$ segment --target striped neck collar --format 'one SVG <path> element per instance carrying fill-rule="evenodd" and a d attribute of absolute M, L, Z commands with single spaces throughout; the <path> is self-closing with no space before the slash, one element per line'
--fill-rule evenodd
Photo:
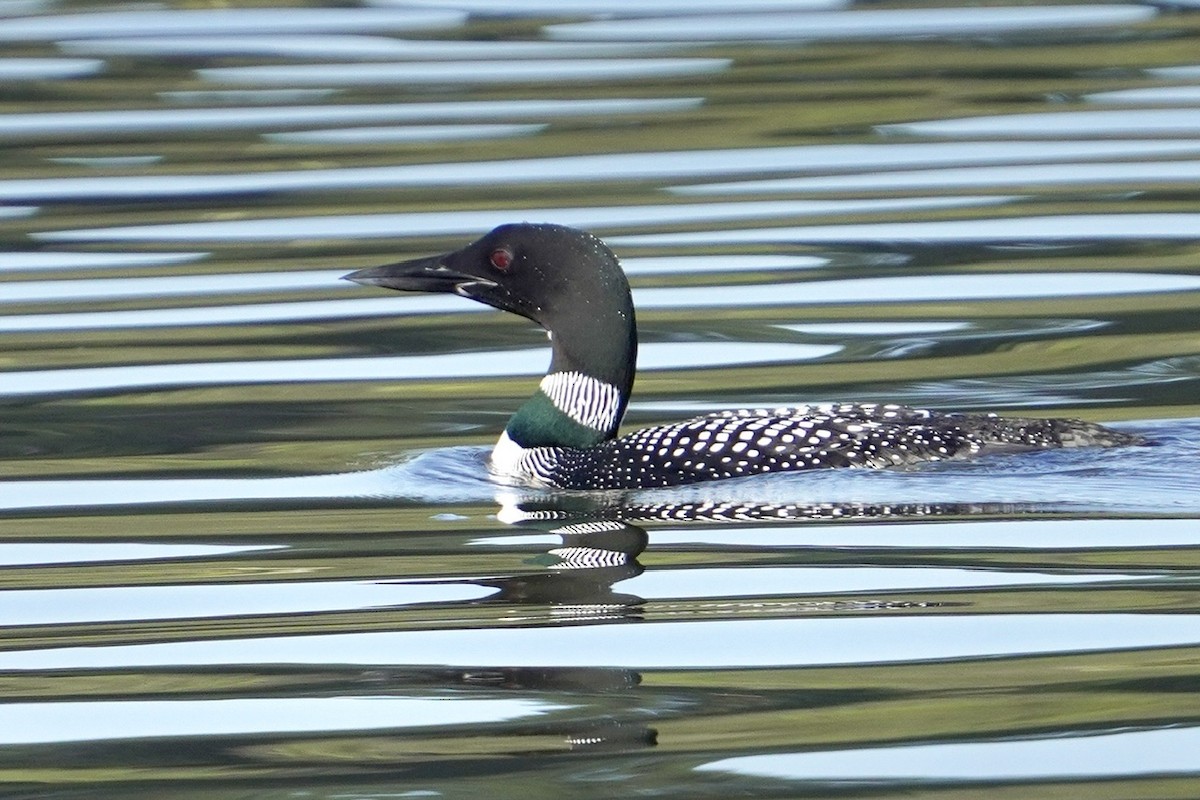
<path fill-rule="evenodd" d="M 625 407 L 625 399 L 618 387 L 577 371 L 550 372 L 543 379 L 533 397 L 520 407 L 509 422 L 505 432 L 512 441 L 524 448 L 543 446 L 591 447 L 614 436 Z"/>

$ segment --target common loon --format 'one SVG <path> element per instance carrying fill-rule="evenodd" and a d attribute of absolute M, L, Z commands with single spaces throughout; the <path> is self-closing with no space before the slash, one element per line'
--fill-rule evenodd
<path fill-rule="evenodd" d="M 551 364 L 536 393 L 515 412 L 492 452 L 489 467 L 498 480 L 509 484 L 562 489 L 628 489 L 670 486 L 766 473 L 832 467 L 891 467 L 988 453 L 1080 446 L 1116 446 L 1137 443 L 1136 437 L 1079 420 L 1004 418 L 991 414 L 949 414 L 889 404 L 845 403 L 788 408 L 729 410 L 616 436 L 634 380 L 637 345 L 635 317 L 630 288 L 616 256 L 598 237 L 560 224 L 503 224 L 473 243 L 450 253 L 356 271 L 344 277 L 358 283 L 405 291 L 454 293 L 530 319 L 548 331 L 552 348 Z"/>

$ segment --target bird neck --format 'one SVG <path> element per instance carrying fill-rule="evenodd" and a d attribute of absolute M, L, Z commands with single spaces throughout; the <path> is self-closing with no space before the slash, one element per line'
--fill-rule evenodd
<path fill-rule="evenodd" d="M 583 313 L 574 315 L 549 329 L 552 346 L 551 364 L 534 395 L 519 408 L 506 427 L 507 437 L 523 448 L 548 446 L 586 448 L 614 438 L 627 406 L 634 379 L 637 349 L 636 328 L 632 304 L 626 291 L 624 302 L 608 313 L 589 318 Z"/>

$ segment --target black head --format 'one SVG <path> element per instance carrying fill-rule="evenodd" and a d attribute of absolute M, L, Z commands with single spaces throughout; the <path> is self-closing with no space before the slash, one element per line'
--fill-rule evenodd
<path fill-rule="evenodd" d="M 593 317 L 604 312 L 605 306 L 620 311 L 629 295 L 629 287 L 615 255 L 599 238 L 583 231 L 559 225 L 519 223 L 503 225 L 461 249 L 449 253 L 361 270 L 345 276 L 347 280 L 396 290 L 458 294 L 528 318 L 557 334 L 564 321 L 583 314 Z"/>
<path fill-rule="evenodd" d="M 551 333 L 554 353 L 553 370 L 579 370 L 621 386 L 632 382 L 633 361 L 636 355 L 636 333 L 629 285 L 615 255 L 600 239 L 584 231 L 558 225 L 519 223 L 502 225 L 471 244 L 453 252 L 357 271 L 344 277 L 359 283 L 405 291 L 454 293 L 533 320 Z"/>

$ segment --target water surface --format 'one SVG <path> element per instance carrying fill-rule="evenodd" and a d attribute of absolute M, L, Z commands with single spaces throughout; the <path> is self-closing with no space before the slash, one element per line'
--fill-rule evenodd
<path fill-rule="evenodd" d="M 730 797 L 863 796 L 1169 798 L 1195 795 L 1199 671 L 1200 457 L 1200 17 L 1189 3 L 916 8 L 802 0 L 726 3 L 404 1 L 221 7 L 0 0 L 0 705 L 0 794 L 17 797 Z M 338 280 L 351 269 L 451 249 L 498 223 L 523 219 L 585 226 L 612 242 L 633 282 L 642 350 L 628 428 L 726 408 L 857 400 L 1100 420 L 1143 435 L 1145 446 L 989 458 L 902 471 L 779 475 L 653 492 L 605 494 L 515 491 L 487 479 L 486 452 L 549 361 L 543 332 L 460 298 L 386 295 Z"/>

